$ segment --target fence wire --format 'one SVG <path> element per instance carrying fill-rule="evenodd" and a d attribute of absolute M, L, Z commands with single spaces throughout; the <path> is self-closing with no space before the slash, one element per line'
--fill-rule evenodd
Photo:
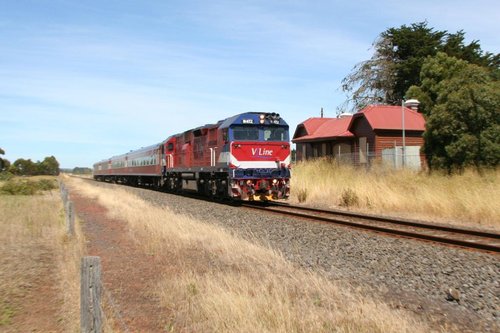
<path fill-rule="evenodd" d="M 102 289 L 101 290 L 105 297 L 107 303 L 113 314 L 113 321 L 117 322 L 121 328 L 122 332 L 130 333 L 130 330 L 125 322 L 125 321 L 117 304 L 114 300 L 110 292 L 106 289 L 104 285 L 101 280 L 101 285 Z M 58 182 L 60 191 L 62 202 L 63 200 L 63 206 L 65 210 L 65 214 L 68 214 L 67 207 L 67 203 L 69 199 L 69 193 L 63 181 L 59 177 Z M 104 320 L 104 323 L 107 323 L 109 318 L 103 310 L 103 304 L 99 304 L 102 316 Z M 105 329 L 103 327 L 101 331 Z"/>
<path fill-rule="evenodd" d="M 113 319 L 117 320 L 123 332 L 130 333 L 130 331 L 123 317 L 119 308 L 116 303 L 115 303 L 111 294 L 103 285 L 102 287 L 102 291 L 105 296 L 107 302 L 113 313 Z M 104 311 L 102 311 L 104 317 L 107 319 L 106 317 L 107 317 Z"/>
<path fill-rule="evenodd" d="M 398 169 L 406 168 L 414 170 L 421 170 L 426 168 L 426 156 L 419 153 L 408 153 L 404 154 L 397 151 L 387 151 L 382 153 L 367 152 L 367 153 L 339 153 L 332 155 L 324 155 L 318 154 L 315 156 L 309 156 L 305 158 L 299 154 L 296 157 L 296 162 L 321 158 L 324 158 L 340 164 L 349 165 L 359 167 L 369 167 L 378 165 L 391 168 Z"/>

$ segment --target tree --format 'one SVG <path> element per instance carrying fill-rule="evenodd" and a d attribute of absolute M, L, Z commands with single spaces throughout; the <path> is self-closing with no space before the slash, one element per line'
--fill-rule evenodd
<path fill-rule="evenodd" d="M 428 116 L 438 100 L 438 95 L 446 88 L 445 86 L 449 80 L 453 78 L 455 74 L 461 72 L 467 68 L 468 64 L 466 61 L 460 60 L 454 57 L 450 57 L 443 53 L 439 53 L 436 57 L 428 57 L 427 60 L 423 66 L 420 75 L 420 84 L 411 86 L 406 93 L 406 97 L 418 99 L 420 103 L 419 107 L 419 111 Z"/>
<path fill-rule="evenodd" d="M 4 159 L 0 158 L 0 172 L 3 171 L 4 167 L 5 169 L 5 164 Z M 5 152 L 1 147 L 0 149 L 0 155 L 4 155 L 5 153 Z"/>
<path fill-rule="evenodd" d="M 38 174 L 38 168 L 36 163 L 35 163 L 30 159 L 24 160 L 26 159 L 19 158 L 21 159 L 18 159 L 13 163 L 9 169 L 10 172 L 17 175 L 34 175 Z"/>
<path fill-rule="evenodd" d="M 11 165 L 10 161 L 6 159 L 0 159 L 1 164 L 0 168 L 0 172 L 9 170 L 9 169 Z"/>
<path fill-rule="evenodd" d="M 45 175 L 58 175 L 59 173 L 59 164 L 55 157 L 53 156 L 49 156 L 51 157 L 46 157 L 41 163 L 40 162 L 38 167 L 39 169 L 39 173 Z"/>
<path fill-rule="evenodd" d="M 14 174 L 19 175 L 59 175 L 59 164 L 54 156 L 50 156 L 45 158 L 42 162 L 37 161 L 35 164 L 30 158 L 26 160 L 21 158 L 17 160 L 10 166 L 9 171 Z"/>
<path fill-rule="evenodd" d="M 454 170 L 460 170 L 468 166 L 479 168 L 486 166 L 497 166 L 500 161 L 500 83 L 490 71 L 483 67 L 449 56 L 444 53 L 439 53 L 434 57 L 428 57 L 422 66 L 420 86 L 412 86 L 407 93 L 407 97 L 420 99 L 422 103 L 422 109 L 426 117 L 426 125 L 424 150 L 428 157 L 429 167 L 434 168 L 445 168 L 450 172 Z"/>
<path fill-rule="evenodd" d="M 465 46 L 465 32 L 461 30 L 453 34 L 448 34 L 444 43 L 440 50 L 448 55 L 464 60 L 472 64 L 475 64 L 497 72 L 496 73 L 498 79 L 498 70 L 500 66 L 500 54 L 495 54 L 488 52 L 483 53 L 479 44 L 479 41 L 475 40 Z"/>
<path fill-rule="evenodd" d="M 464 42 L 465 33 L 461 31 L 451 34 L 446 31 L 438 31 L 428 27 L 427 22 L 414 23 L 409 26 L 403 25 L 398 28 L 390 28 L 381 33 L 373 45 L 375 52 L 371 59 L 357 64 L 353 69 L 342 81 L 342 89 L 350 97 L 344 105 L 346 108 L 351 100 L 354 109 L 359 109 L 368 104 L 380 102 L 387 104 L 399 104 L 404 97 L 407 90 L 413 85 L 420 85 L 420 74 L 423 63 L 428 56 L 435 56 L 439 51 L 487 68 L 500 77 L 499 73 L 500 55 L 496 55 L 482 51 L 478 41 L 473 41 L 467 46 Z"/>
<path fill-rule="evenodd" d="M 91 168 L 83 167 L 76 167 L 70 172 L 73 174 L 92 174 L 92 170 Z"/>

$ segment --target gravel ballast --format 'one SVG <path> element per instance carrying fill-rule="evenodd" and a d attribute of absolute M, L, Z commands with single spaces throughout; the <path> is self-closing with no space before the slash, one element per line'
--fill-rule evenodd
<path fill-rule="evenodd" d="M 500 326 L 500 265 L 499 256 L 490 254 L 399 238 L 390 237 L 370 232 L 353 230 L 349 228 L 285 217 L 274 214 L 257 213 L 253 210 L 131 187 L 122 187 L 157 205 L 165 206 L 177 213 L 191 216 L 196 219 L 221 226 L 230 232 L 250 241 L 269 247 L 283 254 L 285 258 L 304 268 L 321 272 L 333 280 L 350 284 L 361 292 L 379 297 L 397 308 L 405 308 L 442 325 L 453 324 L 462 327 L 464 331 L 498 331 Z M 118 186 L 94 182 L 100 186 Z"/>

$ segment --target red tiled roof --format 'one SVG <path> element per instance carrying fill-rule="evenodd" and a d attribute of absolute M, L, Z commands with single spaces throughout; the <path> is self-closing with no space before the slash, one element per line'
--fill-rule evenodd
<path fill-rule="evenodd" d="M 370 105 L 352 116 L 355 117 L 360 117 L 364 115 L 372 128 L 372 129 L 401 130 L 402 128 L 402 106 L 374 105 Z M 425 121 L 423 115 L 417 112 L 407 108 L 404 108 L 405 126 L 405 130 L 425 131 Z"/>
<path fill-rule="evenodd" d="M 348 130 L 352 117 L 347 117 L 343 118 L 310 118 L 298 125 L 304 127 L 307 133 L 307 135 L 295 138 L 291 141 L 296 142 L 313 141 L 317 139 L 331 138 L 336 137 L 353 137 L 353 134 Z"/>
<path fill-rule="evenodd" d="M 313 133 L 322 125 L 327 121 L 335 118 L 310 118 L 301 124 L 305 125 L 304 126 L 308 134 L 312 134 Z"/>

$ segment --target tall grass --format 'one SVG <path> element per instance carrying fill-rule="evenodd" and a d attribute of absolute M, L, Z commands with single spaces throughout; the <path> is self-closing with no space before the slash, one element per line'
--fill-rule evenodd
<path fill-rule="evenodd" d="M 293 170 L 292 183 L 292 202 L 303 202 L 309 204 L 330 207 L 343 207 L 380 213 L 401 215 L 409 217 L 455 222 L 461 224 L 481 225 L 500 229 L 500 170 L 488 171 L 481 175 L 470 169 L 462 174 L 449 176 L 435 172 L 431 174 L 409 170 L 396 170 L 379 165 L 374 166 L 369 169 L 357 168 L 340 164 L 323 159 L 297 163 Z"/>
<path fill-rule="evenodd" d="M 105 206 L 110 216 L 127 221 L 131 235 L 143 246 L 146 254 L 168 257 L 168 265 L 162 268 L 154 293 L 160 297 L 162 303 L 169 311 L 163 314 L 168 323 L 165 329 L 172 332 L 429 332 L 429 327 L 415 319 L 409 314 L 399 310 L 392 310 L 385 304 L 374 300 L 366 295 L 362 296 L 346 286 L 333 283 L 319 274 L 302 270 L 290 264 L 277 253 L 234 236 L 219 227 L 198 221 L 186 216 L 175 214 L 168 209 L 154 206 L 122 189 L 103 189 L 78 179 L 71 179 L 73 186 L 86 195 L 96 198 L 100 204 Z"/>
<path fill-rule="evenodd" d="M 52 276 L 58 295 L 37 295 L 33 297 L 51 297 L 45 301 L 58 304 L 60 310 L 52 316 L 53 324 L 64 331 L 70 332 L 79 330 L 79 259 L 83 251 L 83 243 L 77 223 L 76 227 L 76 235 L 70 239 L 66 234 L 65 230 L 63 206 L 59 195 L 54 192 L 46 192 L 45 194 L 33 196 L 17 195 L 0 195 L 0 318 L 0 331 L 15 331 L 16 316 L 37 315 L 25 313 L 29 296 L 41 281 L 46 281 L 45 277 L 49 274 Z"/>

